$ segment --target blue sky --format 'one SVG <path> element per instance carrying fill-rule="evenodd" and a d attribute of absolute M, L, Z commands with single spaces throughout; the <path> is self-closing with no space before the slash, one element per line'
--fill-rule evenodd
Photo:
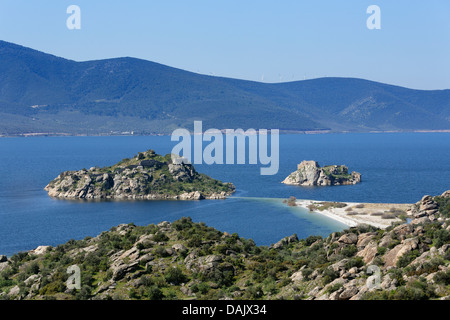
<path fill-rule="evenodd" d="M 59 56 L 79 61 L 127 56 L 140 58 L 199 73 L 213 75 L 268 82 L 293 81 L 327 76 L 356 77 L 419 89 L 450 89 L 450 0 L 417 1 L 391 0 L 302 1 L 296 0 L 240 0 L 133 0 L 129 1 L 103 0 L 0 0 L 0 39 L 30 47 Z M 81 8 L 81 30 L 70 30 L 66 27 L 67 7 L 74 4 Z M 367 7 L 374 4 L 381 8 L 381 30 L 370 30 L 366 27 Z"/>

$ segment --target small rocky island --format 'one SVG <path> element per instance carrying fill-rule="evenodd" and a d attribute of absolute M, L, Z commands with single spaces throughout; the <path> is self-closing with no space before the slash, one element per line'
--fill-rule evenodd
<path fill-rule="evenodd" d="M 356 184 L 361 182 L 361 174 L 357 172 L 353 172 L 350 174 L 347 167 L 343 165 L 333 165 L 320 167 L 317 161 L 302 161 L 298 166 L 297 170 L 289 175 L 282 183 L 290 185 L 311 186 L 322 186 L 345 185 L 349 185 Z"/>
<path fill-rule="evenodd" d="M 152 150 L 140 153 L 131 159 L 125 159 L 115 165 L 103 168 L 93 167 L 88 170 L 84 169 L 77 171 L 67 171 L 62 173 L 44 188 L 51 197 L 70 199 L 108 199 L 131 200 L 135 199 L 156 200 L 190 200 L 213 199 L 224 199 L 235 191 L 234 185 L 230 183 L 223 183 L 208 176 L 197 172 L 192 165 L 178 161 L 173 161 L 171 155 L 162 156 L 157 154 Z"/>

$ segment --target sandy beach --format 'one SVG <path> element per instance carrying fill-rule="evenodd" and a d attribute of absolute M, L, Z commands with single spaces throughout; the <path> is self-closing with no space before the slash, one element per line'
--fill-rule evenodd
<path fill-rule="evenodd" d="M 320 214 L 345 224 L 351 228 L 360 224 L 366 224 L 374 226 L 381 229 L 385 229 L 393 223 L 402 221 L 398 216 L 405 214 L 406 210 L 413 204 L 372 203 L 338 202 L 332 202 L 309 200 L 296 200 L 295 204 L 300 207 L 310 210 L 311 214 Z"/>

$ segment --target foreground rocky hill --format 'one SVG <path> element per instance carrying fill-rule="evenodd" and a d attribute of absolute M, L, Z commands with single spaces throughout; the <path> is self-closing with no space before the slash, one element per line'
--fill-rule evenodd
<path fill-rule="evenodd" d="M 298 165 L 297 170 L 290 174 L 282 183 L 290 185 L 313 186 L 349 185 L 356 184 L 361 182 L 361 174 L 357 172 L 348 173 L 348 167 L 341 165 L 333 165 L 320 167 L 317 161 L 303 161 Z"/>
<path fill-rule="evenodd" d="M 166 222 L 150 226 L 120 225 L 94 238 L 87 238 L 77 241 L 73 240 L 56 247 L 40 247 L 32 251 L 19 253 L 9 258 L 0 255 L 0 299 L 7 299 L 328 299 L 335 300 L 386 299 L 450 299 L 450 190 L 440 196 L 426 196 L 409 211 L 411 219 L 410 224 L 396 224 L 385 230 L 362 225 L 342 232 L 336 232 L 325 238 L 312 236 L 306 239 L 299 240 L 296 235 L 290 236 L 271 246 L 256 246 L 252 240 L 218 231 L 201 223 L 195 223 L 189 218 L 183 218 L 172 223 Z M 75 265 L 80 271 L 80 289 L 68 289 L 67 282 Z"/>
<path fill-rule="evenodd" d="M 59 198 L 78 199 L 144 199 L 153 200 L 164 199 L 183 200 L 222 199 L 234 192 L 235 188 L 231 183 L 224 183 L 197 172 L 191 164 L 186 164 L 181 161 L 173 161 L 171 155 L 163 156 L 157 154 L 152 150 L 140 153 L 131 159 L 125 159 L 113 166 L 102 168 L 93 167 L 88 170 L 84 169 L 77 171 L 67 171 L 62 173 L 44 188 L 50 196 Z"/>

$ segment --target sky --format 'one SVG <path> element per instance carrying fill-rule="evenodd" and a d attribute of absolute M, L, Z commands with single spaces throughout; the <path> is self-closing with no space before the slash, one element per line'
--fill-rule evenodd
<path fill-rule="evenodd" d="M 129 56 L 148 60 L 197 73 L 265 82 L 283 82 L 325 77 L 355 77 L 417 89 L 450 89 L 450 0 L 419 1 L 415 0 L 347 0 L 343 1 L 257 0 L 127 0 L 0 0 L 0 39 L 77 61 L 82 61 Z M 70 4 L 80 7 L 81 29 L 67 29 L 66 21 L 71 15 L 66 12 Z M 380 29 L 368 29 L 367 20 L 372 16 L 366 10 L 371 4 L 380 7 Z"/>

